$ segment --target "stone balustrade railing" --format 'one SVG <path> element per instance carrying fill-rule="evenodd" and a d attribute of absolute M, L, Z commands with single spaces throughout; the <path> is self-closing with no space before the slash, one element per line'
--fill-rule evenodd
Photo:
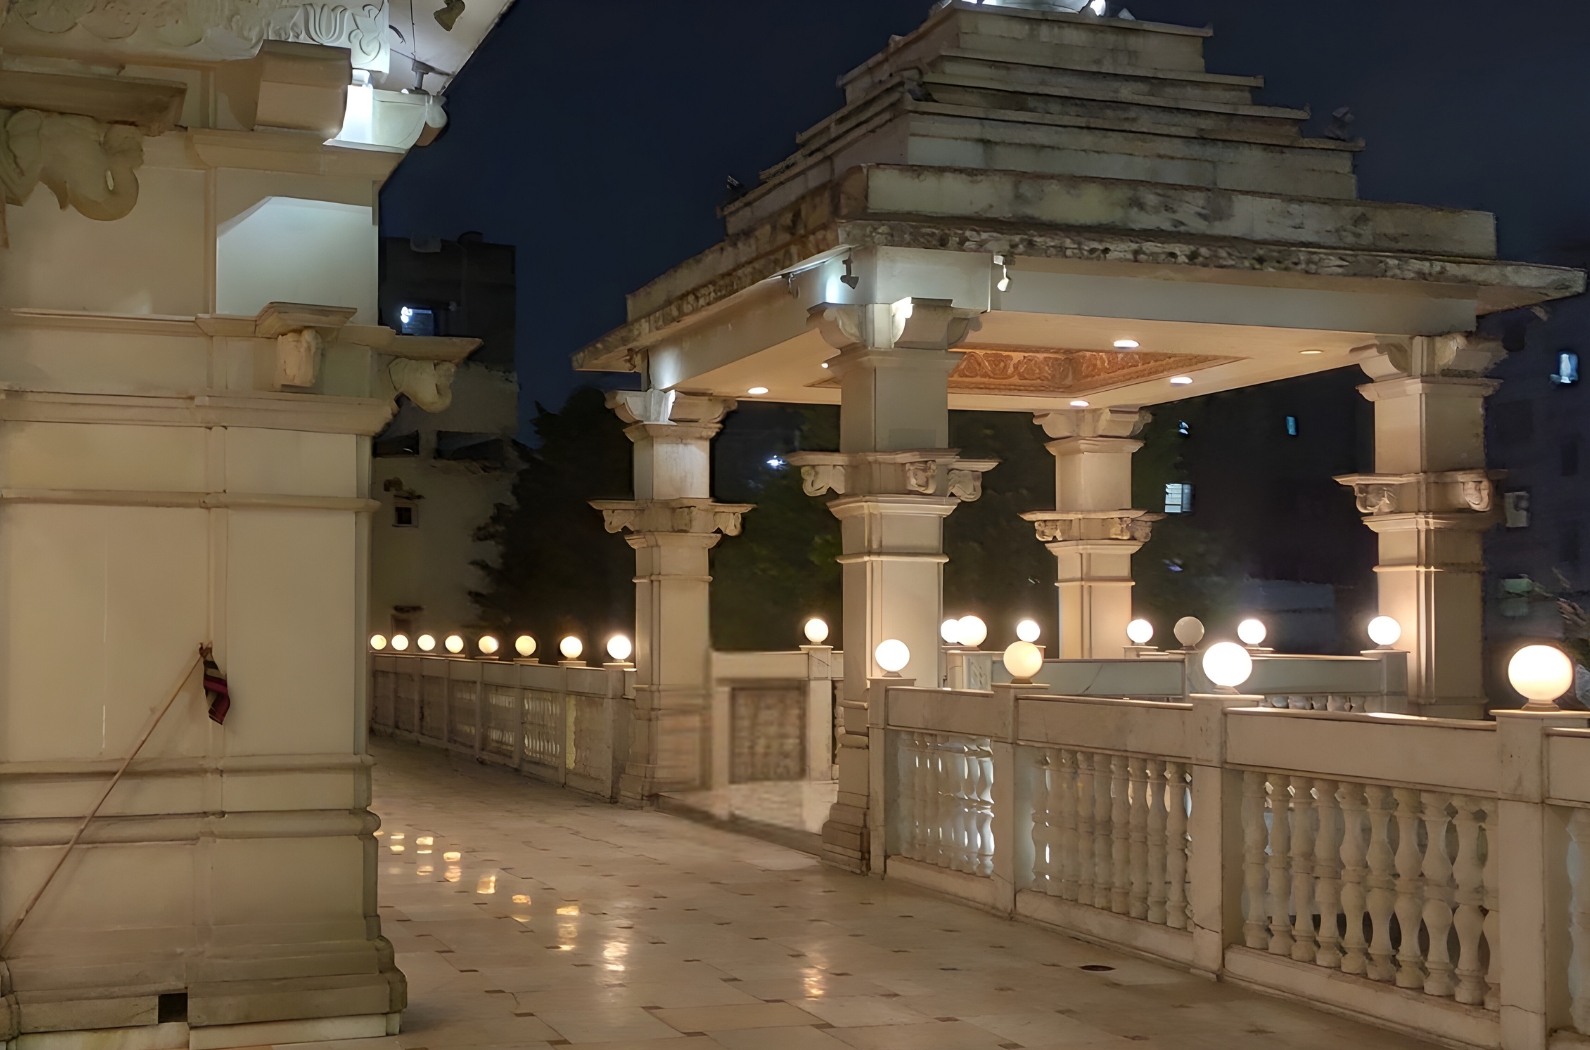
<path fill-rule="evenodd" d="M 634 670 L 620 666 L 594 667 L 417 654 L 373 654 L 370 723 L 373 732 L 469 754 L 482 761 L 508 766 L 530 776 L 608 799 L 617 799 L 619 778 L 627 759 Z"/>
<path fill-rule="evenodd" d="M 921 689 L 880 678 L 873 683 L 869 705 L 873 782 L 871 842 L 873 870 L 1093 940 L 1452 1044 L 1525 1050 L 1585 1045 L 1590 1032 L 1590 731 L 1583 716 L 1499 712 L 1495 721 L 1457 721 L 1275 706 L 1267 697 L 1200 695 L 1167 701 L 1051 696 L 1017 684 L 983 692 Z"/>

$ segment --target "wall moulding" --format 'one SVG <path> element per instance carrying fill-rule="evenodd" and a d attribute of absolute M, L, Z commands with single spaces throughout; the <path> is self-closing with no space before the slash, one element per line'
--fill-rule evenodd
<path fill-rule="evenodd" d="M 1230 363 L 1237 358 L 1142 352 L 1119 352 L 966 344 L 955 348 L 962 356 L 948 379 L 951 392 L 1041 393 L 1058 395 L 1087 393 Z"/>
<path fill-rule="evenodd" d="M 371 437 L 383 430 L 396 408 L 391 401 L 283 393 L 259 392 L 246 396 L 210 394 L 190 396 L 97 395 L 0 388 L 0 421 L 85 423 L 212 427 L 251 427 L 319 433 L 346 433 Z"/>

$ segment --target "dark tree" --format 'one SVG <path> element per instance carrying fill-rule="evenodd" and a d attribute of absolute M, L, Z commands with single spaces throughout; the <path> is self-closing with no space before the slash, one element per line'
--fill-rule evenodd
<path fill-rule="evenodd" d="M 520 451 L 526 464 L 514 484 L 515 505 L 499 505 L 490 520 L 477 531 L 477 539 L 495 542 L 499 548 L 498 565 L 476 562 L 489 581 L 485 591 L 472 594 L 487 625 L 506 631 L 527 632 L 537 638 L 543 657 L 555 659 L 555 641 L 566 634 L 577 634 L 594 653 L 600 640 L 615 632 L 632 633 L 634 602 L 634 553 L 621 537 L 604 532 L 601 514 L 588 505 L 591 500 L 632 498 L 632 447 L 621 421 L 605 405 L 603 392 L 586 386 L 573 393 L 560 411 L 552 412 L 538 404 L 532 425 L 540 446 Z"/>

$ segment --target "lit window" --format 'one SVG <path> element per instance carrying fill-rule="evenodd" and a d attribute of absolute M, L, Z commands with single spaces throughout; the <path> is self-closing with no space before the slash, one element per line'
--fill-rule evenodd
<path fill-rule="evenodd" d="M 1521 490 L 1505 493 L 1503 500 L 1504 504 L 1505 522 L 1507 528 L 1524 528 L 1530 525 L 1530 495 L 1528 491 Z"/>
<path fill-rule="evenodd" d="M 1284 418 L 1287 436 L 1297 437 L 1299 432 L 1297 416 L 1289 415 Z"/>
<path fill-rule="evenodd" d="M 1557 354 L 1557 371 L 1550 376 L 1551 382 L 1556 385 L 1574 385 L 1578 379 L 1579 362 L 1577 352 L 1563 351 Z"/>
<path fill-rule="evenodd" d="M 1192 506 L 1193 488 L 1191 484 L 1183 483 L 1167 483 L 1165 489 L 1165 502 L 1164 511 L 1168 514 L 1182 514 L 1191 512 Z"/>
<path fill-rule="evenodd" d="M 428 308 L 405 306 L 399 310 L 400 333 L 409 336 L 432 336 L 436 334 L 435 316 L 434 311 Z"/>
<path fill-rule="evenodd" d="M 1182 436 L 1190 436 L 1190 424 L 1184 420 L 1178 422 L 1177 429 L 1177 433 Z"/>

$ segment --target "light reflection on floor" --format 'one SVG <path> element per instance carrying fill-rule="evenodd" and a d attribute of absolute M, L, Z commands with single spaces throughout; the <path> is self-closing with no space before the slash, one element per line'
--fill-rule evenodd
<path fill-rule="evenodd" d="M 292 1050 L 544 1050 L 556 1045 L 586 1050 L 985 1050 L 992 1048 L 1283 1050 L 1388 1050 L 1426 1045 L 1329 1015 L 1093 947 L 1032 926 L 1007 921 L 885 881 L 824 870 L 811 856 L 680 818 L 606 805 L 443 753 L 377 740 L 374 800 L 387 844 L 429 840 L 447 862 L 387 851 L 379 867 L 381 925 L 409 982 L 409 1004 L 399 1036 Z M 1090 964 L 1113 968 L 1096 974 L 1078 968 Z"/>

